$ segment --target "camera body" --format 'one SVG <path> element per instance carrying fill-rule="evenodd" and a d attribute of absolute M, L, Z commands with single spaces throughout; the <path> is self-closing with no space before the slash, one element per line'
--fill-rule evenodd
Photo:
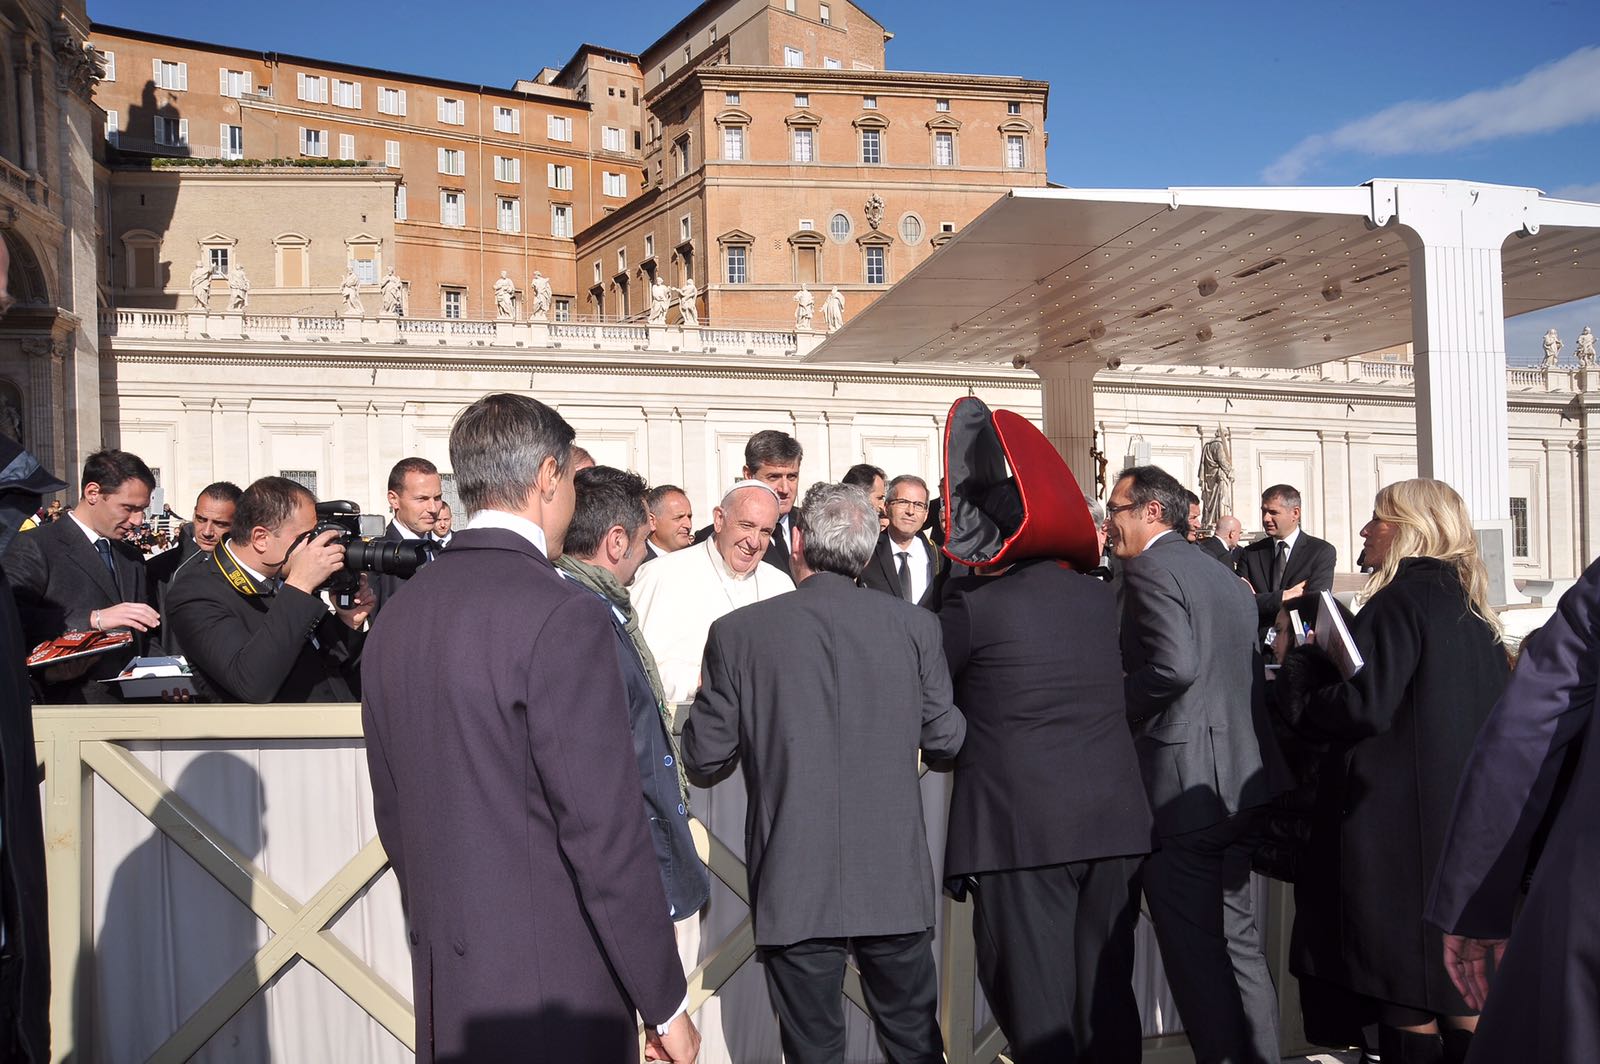
<path fill-rule="evenodd" d="M 408 578 L 434 557 L 439 545 L 427 540 L 388 541 L 363 536 L 361 511 L 358 505 L 348 499 L 316 503 L 317 524 L 311 536 L 312 540 L 332 529 L 340 534 L 333 540 L 345 548 L 345 565 L 317 590 L 329 592 L 337 607 L 347 609 L 353 604 L 363 572 Z"/>

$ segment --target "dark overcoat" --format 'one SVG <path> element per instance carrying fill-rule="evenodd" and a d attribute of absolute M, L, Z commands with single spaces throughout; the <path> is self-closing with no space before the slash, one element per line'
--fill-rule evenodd
<path fill-rule="evenodd" d="M 1022 562 L 1000 577 L 962 577 L 949 582 L 940 617 L 956 698 L 968 721 L 967 737 L 956 763 L 943 870 L 947 881 L 970 874 L 1032 868 L 1150 851 L 1151 818 L 1124 709 L 1116 595 L 1107 584 L 1047 559 Z"/>
<path fill-rule="evenodd" d="M 1328 897 L 1328 912 L 1301 913 L 1291 949 L 1291 968 L 1379 1000 L 1448 1016 L 1470 1013 L 1444 972 L 1441 933 L 1423 923 L 1423 901 L 1440 851 L 1458 781 L 1477 732 L 1509 676 L 1506 653 L 1488 625 L 1474 614 L 1452 565 L 1433 558 L 1403 559 L 1394 578 L 1354 617 L 1350 630 L 1367 664 L 1349 681 L 1340 681 L 1329 660 L 1313 647 L 1292 651 L 1278 677 L 1278 706 L 1290 727 L 1310 740 L 1344 745 L 1342 758 L 1332 763 L 1333 776 L 1319 781 L 1319 799 L 1331 807 L 1316 820 L 1311 845 L 1321 866 L 1338 872 L 1338 892 Z"/>
<path fill-rule="evenodd" d="M 518 533 L 495 527 L 457 532 L 450 548 L 403 585 L 378 617 L 362 654 L 363 717 L 378 831 L 398 878 L 411 947 L 419 1061 L 553 1061 L 610 1064 L 638 1060 L 634 1012 L 653 1026 L 671 1019 L 686 991 L 648 828 L 607 607 L 585 589 L 560 577 L 539 549 Z"/>
<path fill-rule="evenodd" d="M 1525 644 L 1512 678 L 1484 724 L 1464 770 L 1427 908 L 1429 922 L 1443 929 L 1476 938 L 1511 938 L 1475 1037 L 1470 1061 L 1600 1061 L 1600 905 L 1595 904 L 1600 874 L 1600 748 L 1592 734 L 1600 660 L 1600 565 L 1597 561 L 1561 599 L 1554 617 Z M 1549 830 L 1536 862 L 1526 900 L 1513 926 L 1526 867 L 1533 862 L 1534 839 Z"/>
<path fill-rule="evenodd" d="M 6 965 L 14 967 L 16 975 L 0 985 L 0 1013 L 9 1027 L 0 1031 L 0 1059 L 25 1063 L 50 1061 L 51 1034 L 48 1014 L 51 988 L 44 847 L 30 691 L 22 630 L 4 572 L 0 572 L 0 673 L 0 784 L 4 784 L 0 810 L 4 846 L 0 848 L 0 900 L 6 932 Z"/>

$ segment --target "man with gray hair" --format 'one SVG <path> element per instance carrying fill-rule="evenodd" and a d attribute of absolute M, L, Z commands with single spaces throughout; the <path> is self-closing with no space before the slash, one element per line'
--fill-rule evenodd
<path fill-rule="evenodd" d="M 645 810 L 609 609 L 592 593 L 553 569 L 574 511 L 571 427 L 554 411 L 529 397 L 505 393 L 487 396 L 463 410 L 450 430 L 449 455 L 469 520 L 450 548 L 401 589 L 376 621 L 363 653 L 363 720 L 377 828 L 398 880 L 412 957 L 418 1061 L 514 1059 L 536 1046 L 543 1059 L 604 1064 L 638 1057 L 636 1015 L 643 1020 L 651 1059 L 692 1061 L 699 1046 Z"/>
<path fill-rule="evenodd" d="M 944 1059 L 936 1014 L 937 982 L 932 949 L 934 883 L 924 826 L 915 752 L 946 759 L 961 749 L 966 721 L 954 706 L 939 626 L 932 615 L 896 597 L 859 588 L 853 583 L 877 544 L 878 515 L 863 491 L 849 486 L 813 488 L 798 524 L 808 575 L 795 593 L 735 610 L 710 625 L 699 692 L 683 734 L 683 754 L 690 772 L 714 777 L 742 761 L 749 802 L 745 826 L 754 936 L 779 1026 L 784 1058 L 792 1064 L 844 1060 L 845 1028 L 840 986 L 848 951 L 853 949 L 874 1024 L 888 1060 L 937 1064 Z"/>
<path fill-rule="evenodd" d="M 948 561 L 921 531 L 928 515 L 929 491 L 926 482 L 917 476 L 907 474 L 895 477 L 886 487 L 886 509 L 889 525 L 881 534 L 872 557 L 859 578 L 863 586 L 896 595 L 930 610 L 938 610 L 943 586 L 949 568 Z"/>

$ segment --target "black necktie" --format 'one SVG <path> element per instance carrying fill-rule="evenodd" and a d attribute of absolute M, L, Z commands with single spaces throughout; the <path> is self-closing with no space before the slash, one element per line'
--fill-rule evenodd
<path fill-rule="evenodd" d="M 1273 561 L 1271 579 L 1271 590 L 1282 590 L 1288 551 L 1288 545 L 1286 541 L 1280 539 L 1276 544 L 1276 552 Z"/>
<path fill-rule="evenodd" d="M 96 540 L 94 545 L 110 576 L 113 586 L 117 588 L 120 597 L 120 589 L 110 543 L 108 539 L 103 537 Z"/>
<path fill-rule="evenodd" d="M 896 553 L 899 560 L 898 567 L 898 576 L 902 597 L 908 601 L 914 601 L 913 592 L 912 576 L 909 564 L 909 552 L 901 551 Z"/>

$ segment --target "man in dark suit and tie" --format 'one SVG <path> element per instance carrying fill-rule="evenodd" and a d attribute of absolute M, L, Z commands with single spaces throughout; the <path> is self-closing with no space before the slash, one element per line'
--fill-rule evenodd
<path fill-rule="evenodd" d="M 792 437 L 778 430 L 764 430 L 751 435 L 746 444 L 741 479 L 758 481 L 767 485 L 779 498 L 779 514 L 778 521 L 762 560 L 778 569 L 786 576 L 793 578 L 789 559 L 798 512 L 795 506 L 803 447 Z M 714 530 L 709 524 L 695 533 L 694 542 L 699 543 L 710 537 Z"/>
<path fill-rule="evenodd" d="M 716 775 L 742 760 L 749 799 L 746 824 L 754 936 L 779 1024 L 784 1058 L 792 1064 L 844 1060 L 845 1028 L 840 988 L 848 949 L 853 949 L 876 1028 L 888 1058 L 903 1064 L 937 1064 L 944 1059 L 936 1014 L 937 982 L 932 949 L 934 881 L 925 833 L 915 751 L 936 759 L 955 755 L 967 727 L 954 705 L 937 620 L 925 610 L 854 585 L 877 540 L 878 516 L 864 493 L 855 487 L 828 485 L 813 489 L 800 523 L 802 557 L 811 571 L 796 591 L 735 610 L 711 624 L 700 689 L 683 733 L 683 755 L 691 774 Z"/>
<path fill-rule="evenodd" d="M 149 605 L 144 558 L 126 539 L 129 532 L 142 524 L 156 477 L 138 456 L 119 450 L 103 450 L 90 455 L 84 465 L 80 501 L 60 520 L 14 537 L 3 559 L 29 648 L 70 631 L 129 629 L 135 637 L 131 647 L 35 671 L 46 703 L 114 703 L 120 700 L 114 685 L 98 682 L 114 676 L 145 647 L 145 634 L 159 624 L 158 612 Z"/>
<path fill-rule="evenodd" d="M 886 497 L 889 527 L 881 533 L 872 557 L 862 572 L 860 581 L 863 586 L 890 593 L 931 610 L 938 610 L 944 581 L 949 569 L 946 559 L 921 532 L 928 508 L 928 487 L 920 477 L 902 474 L 887 484 Z"/>
<path fill-rule="evenodd" d="M 434 531 L 438 516 L 443 506 L 442 479 L 434 463 L 424 458 L 408 457 L 397 462 L 391 469 L 388 480 L 387 501 L 393 515 L 381 538 L 383 542 L 403 543 L 407 541 L 429 539 Z M 372 586 L 376 597 L 375 614 L 409 577 L 385 573 L 376 575 Z"/>
<path fill-rule="evenodd" d="M 529 1060 L 609 1064 L 638 1059 L 637 1013 L 654 1059 L 692 1061 L 699 1044 L 649 830 L 609 610 L 593 593 L 554 570 L 574 508 L 571 426 L 554 411 L 526 395 L 489 394 L 460 412 L 451 430 L 450 457 L 469 520 L 448 548 L 400 589 L 374 624 L 362 656 L 363 718 L 377 829 L 397 877 L 409 933 L 419 1062 Z"/>
<path fill-rule="evenodd" d="M 1186 541 L 1187 503 L 1182 485 L 1156 466 L 1126 469 L 1116 482 L 1107 507 L 1123 587 L 1121 642 L 1126 707 L 1155 824 L 1156 848 L 1141 871 L 1142 886 L 1173 994 L 1198 1061 L 1204 1064 L 1266 1064 L 1279 1059 L 1276 996 L 1262 948 L 1261 933 L 1250 889 L 1251 854 L 1257 843 L 1259 810 L 1280 787 L 1283 769 L 1265 717 L 1262 664 L 1255 639 L 1255 606 L 1244 584 Z"/>
<path fill-rule="evenodd" d="M 1285 602 L 1331 589 L 1336 561 L 1336 548 L 1330 543 L 1305 533 L 1300 527 L 1302 498 L 1298 490 L 1286 483 L 1268 487 L 1262 494 L 1261 515 L 1266 536 L 1242 550 L 1237 571 L 1254 588 L 1258 614 L 1258 637 L 1272 626 Z"/>
<path fill-rule="evenodd" d="M 265 477 L 248 486 L 235 509 L 235 525 L 224 542 L 184 572 L 167 596 L 169 614 L 165 620 L 191 665 L 203 696 L 218 702 L 291 703 L 355 700 L 352 668 L 361 647 L 363 626 L 372 606 L 372 591 L 362 586 L 351 608 L 331 613 L 317 590 L 344 565 L 344 550 L 334 529 L 310 538 L 317 524 L 314 496 L 301 485 L 282 477 Z"/>
<path fill-rule="evenodd" d="M 188 568 L 195 559 L 209 557 L 231 529 L 241 489 L 231 482 L 216 482 L 203 488 L 195 503 L 192 522 L 181 527 L 176 546 L 151 558 L 146 564 L 148 584 L 154 606 L 164 619 L 158 639 L 163 653 L 178 656 L 182 651 L 166 620 L 166 598 L 178 574 Z"/>

